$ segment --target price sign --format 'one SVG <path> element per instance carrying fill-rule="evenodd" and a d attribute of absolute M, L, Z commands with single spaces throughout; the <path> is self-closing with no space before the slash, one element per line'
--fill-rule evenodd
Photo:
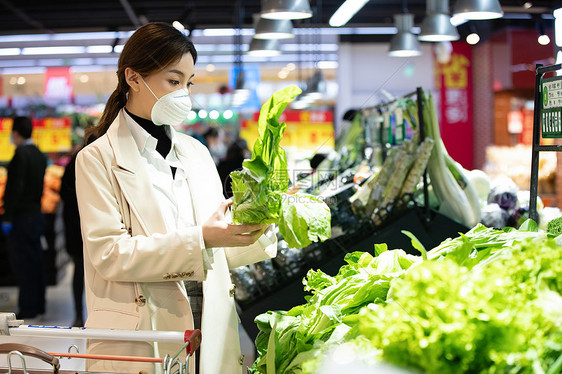
<path fill-rule="evenodd" d="M 541 96 L 542 112 L 541 118 L 542 136 L 545 138 L 562 138 L 562 77 L 552 77 L 552 78 L 543 79 L 541 88 L 542 90 Z"/>

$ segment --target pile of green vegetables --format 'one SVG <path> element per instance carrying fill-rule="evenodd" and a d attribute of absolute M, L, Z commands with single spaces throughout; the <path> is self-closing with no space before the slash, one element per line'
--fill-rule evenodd
<path fill-rule="evenodd" d="M 252 159 L 243 161 L 243 170 L 230 173 L 233 196 L 232 215 L 234 223 L 240 224 L 253 223 L 261 223 L 265 224 L 278 223 L 280 232 L 291 248 L 302 248 L 314 242 L 323 241 L 331 237 L 331 217 L 330 210 L 324 202 L 314 196 L 306 194 L 287 194 L 290 182 L 287 167 L 287 160 L 284 149 L 279 145 L 286 127 L 286 123 L 280 123 L 279 118 L 285 108 L 301 91 L 297 86 L 290 86 L 275 92 L 269 100 L 263 104 L 259 115 L 258 126 L 259 136 L 253 147 Z"/>
<path fill-rule="evenodd" d="M 553 374 L 562 372 L 562 254 L 561 239 L 537 230 L 536 225 L 530 219 L 518 230 L 510 228 L 497 230 L 478 225 L 464 235 L 443 242 L 429 252 L 410 234 L 413 246 L 421 251 L 422 256 L 411 256 L 400 250 L 387 250 L 386 245 L 376 245 L 374 257 L 368 253 L 354 252 L 345 257 L 347 263 L 334 278 L 319 271 L 310 271 L 304 281 L 306 289 L 312 292 L 306 303 L 285 312 L 269 312 L 255 318 L 260 331 L 256 341 L 259 356 L 250 370 L 251 373 L 317 373 L 332 357 L 334 348 L 347 347 L 356 359 L 368 365 L 382 361 L 427 373 L 534 373 Z"/>

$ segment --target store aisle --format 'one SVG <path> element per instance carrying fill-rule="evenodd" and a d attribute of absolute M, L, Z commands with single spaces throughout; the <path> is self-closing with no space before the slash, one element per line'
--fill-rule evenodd
<path fill-rule="evenodd" d="M 75 317 L 71 290 L 72 284 L 73 264 L 69 263 L 66 267 L 64 275 L 57 285 L 47 287 L 47 301 L 46 314 L 35 320 L 26 320 L 24 324 L 38 324 L 50 326 L 71 326 Z M 0 336 L 0 343 L 17 343 L 29 345 L 50 352 L 67 352 L 72 345 L 76 345 L 80 352 L 85 352 L 85 340 L 79 339 L 63 339 L 22 337 L 10 337 Z M 0 312 L 17 312 L 17 287 L 0 287 Z M 242 352 L 245 356 L 245 365 L 251 365 L 255 356 L 253 343 L 240 325 L 240 335 Z M 61 370 L 84 370 L 84 360 L 78 359 L 61 359 Z M 49 369 L 49 365 L 37 359 L 31 358 L 26 358 L 26 364 L 28 368 Z M 0 355 L 0 367 L 7 367 L 6 355 Z M 21 368 L 21 364 L 15 357 L 12 359 L 14 367 Z"/>

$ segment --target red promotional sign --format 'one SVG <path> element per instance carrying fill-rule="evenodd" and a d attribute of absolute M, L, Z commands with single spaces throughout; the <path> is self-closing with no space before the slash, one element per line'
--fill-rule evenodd
<path fill-rule="evenodd" d="M 50 98 L 71 99 L 73 92 L 72 76 L 70 71 L 70 67 L 48 67 L 46 70 L 45 75 L 44 96 Z"/>
<path fill-rule="evenodd" d="M 439 92 L 439 99 L 438 106 L 439 110 L 441 136 L 450 156 L 468 170 L 473 169 L 474 155 L 473 146 L 474 142 L 473 133 L 472 62 L 472 54 L 469 44 L 462 42 L 452 42 L 452 51 L 449 61 L 445 63 L 441 63 L 435 60 L 436 82 Z"/>

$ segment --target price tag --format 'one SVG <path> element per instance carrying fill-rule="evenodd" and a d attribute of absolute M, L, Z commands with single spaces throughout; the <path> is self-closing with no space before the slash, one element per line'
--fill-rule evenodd
<path fill-rule="evenodd" d="M 542 136 L 545 138 L 562 138 L 562 77 L 552 77 L 552 78 L 543 79 L 541 89 L 541 98 L 542 112 L 541 116 L 542 130 Z"/>
<path fill-rule="evenodd" d="M 390 120 L 390 113 L 388 112 L 384 112 L 383 115 L 383 142 L 386 144 L 390 144 L 392 139 L 392 130 Z"/>
<path fill-rule="evenodd" d="M 403 143 L 403 142 L 405 135 L 403 112 L 401 108 L 397 108 L 395 111 L 396 126 L 395 131 L 395 137 L 396 143 Z"/>

